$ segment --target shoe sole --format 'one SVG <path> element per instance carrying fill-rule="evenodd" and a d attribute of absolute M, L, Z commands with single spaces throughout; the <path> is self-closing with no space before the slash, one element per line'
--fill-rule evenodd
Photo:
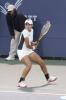
<path fill-rule="evenodd" d="M 48 81 L 48 83 L 50 83 L 55 82 L 58 78 L 57 77 L 52 81 Z"/>
<path fill-rule="evenodd" d="M 22 88 L 27 88 L 27 86 L 21 87 L 23 86 L 17 85 L 17 87 Z"/>

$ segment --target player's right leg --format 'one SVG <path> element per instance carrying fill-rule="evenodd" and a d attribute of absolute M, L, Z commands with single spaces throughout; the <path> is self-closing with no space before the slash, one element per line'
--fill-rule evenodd
<path fill-rule="evenodd" d="M 29 56 L 25 56 L 22 60 L 22 63 L 23 61 L 26 66 L 23 71 L 20 79 L 18 85 L 18 87 L 26 87 L 27 85 L 25 83 L 25 79 L 30 70 L 31 70 L 32 64 L 30 59 Z"/>

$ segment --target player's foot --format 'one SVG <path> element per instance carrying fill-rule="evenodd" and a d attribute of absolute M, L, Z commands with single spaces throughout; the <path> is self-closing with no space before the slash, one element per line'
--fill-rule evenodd
<path fill-rule="evenodd" d="M 6 59 L 7 61 L 11 60 L 15 60 L 15 57 L 11 57 L 9 55 Z"/>
<path fill-rule="evenodd" d="M 27 86 L 25 83 L 25 81 L 20 81 L 22 82 L 19 82 L 17 86 L 19 87 L 26 88 Z"/>
<path fill-rule="evenodd" d="M 57 80 L 57 77 L 53 76 L 50 76 L 49 80 L 48 78 L 48 83 L 51 83 Z"/>

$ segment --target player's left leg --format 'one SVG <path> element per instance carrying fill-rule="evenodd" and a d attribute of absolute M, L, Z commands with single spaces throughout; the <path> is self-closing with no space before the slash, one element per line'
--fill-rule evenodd
<path fill-rule="evenodd" d="M 30 59 L 40 65 L 40 67 L 46 78 L 47 81 L 48 79 L 48 82 L 52 82 L 56 80 L 58 78 L 56 77 L 50 77 L 49 73 L 46 66 L 44 62 L 38 54 L 34 52 L 35 53 L 33 53 L 29 55 Z"/>

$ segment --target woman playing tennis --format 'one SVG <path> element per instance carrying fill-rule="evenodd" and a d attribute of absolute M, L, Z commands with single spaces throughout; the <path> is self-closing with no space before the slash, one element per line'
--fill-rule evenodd
<path fill-rule="evenodd" d="M 19 87 L 27 87 L 26 82 L 25 84 L 25 80 L 27 76 L 27 75 L 31 69 L 32 67 L 32 61 L 33 61 L 39 65 L 41 69 L 44 74 L 46 79 L 48 82 L 52 82 L 56 81 L 57 77 L 51 76 L 53 77 L 50 76 L 45 64 L 44 63 L 44 62 L 40 56 L 36 53 L 33 51 L 34 46 L 35 48 L 36 42 L 33 42 L 33 23 L 31 19 L 27 19 L 25 22 L 25 29 L 22 31 L 21 36 L 23 36 L 24 40 L 23 45 L 20 51 L 19 48 L 17 52 L 17 53 L 20 61 L 24 63 L 25 65 L 25 67 L 23 71 L 22 76 L 21 76 L 19 81 L 18 84 Z M 21 37 L 20 38 L 21 40 Z"/>

